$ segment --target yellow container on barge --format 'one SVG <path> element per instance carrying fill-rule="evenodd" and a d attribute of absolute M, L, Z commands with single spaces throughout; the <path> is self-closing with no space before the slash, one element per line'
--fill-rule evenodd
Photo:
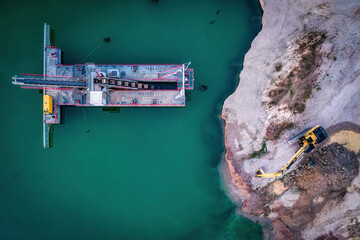
<path fill-rule="evenodd" d="M 53 112 L 53 100 L 52 96 L 48 95 L 44 95 L 43 98 L 43 112 L 46 114 L 52 114 Z"/>

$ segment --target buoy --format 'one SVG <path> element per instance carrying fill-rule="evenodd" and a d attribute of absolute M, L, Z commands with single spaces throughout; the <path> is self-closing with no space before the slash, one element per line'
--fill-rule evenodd
<path fill-rule="evenodd" d="M 202 85 L 199 87 L 199 91 L 205 91 L 209 88 L 205 85 Z"/>

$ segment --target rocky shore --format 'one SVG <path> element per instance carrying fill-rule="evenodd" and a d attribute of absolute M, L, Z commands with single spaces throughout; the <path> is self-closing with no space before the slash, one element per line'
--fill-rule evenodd
<path fill-rule="evenodd" d="M 225 124 L 225 138 L 226 152 L 222 170 L 228 195 L 237 203 L 239 212 L 262 224 L 264 228 L 264 239 L 360 239 L 360 180 L 359 171 L 360 149 L 360 1 L 337 0 L 308 0 L 304 1 L 284 0 L 260 0 L 263 10 L 262 29 L 252 43 L 250 50 L 246 54 L 237 89 L 224 103 L 222 114 Z M 254 174 L 257 169 L 262 168 L 266 172 L 277 172 L 293 155 L 299 147 L 297 143 L 288 140 L 303 130 L 316 125 L 323 125 L 330 137 L 309 154 L 305 154 L 280 178 L 256 178 Z"/>

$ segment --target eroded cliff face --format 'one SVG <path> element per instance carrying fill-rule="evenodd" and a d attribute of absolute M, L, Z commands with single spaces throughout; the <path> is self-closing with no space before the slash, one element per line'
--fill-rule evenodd
<path fill-rule="evenodd" d="M 237 202 L 243 213 L 262 219 L 270 220 L 273 234 L 265 235 L 266 238 L 290 239 L 325 239 L 329 237 L 341 239 L 360 238 L 360 181 L 359 170 L 360 146 L 360 1 L 336 0 L 325 1 L 321 0 L 292 1 L 286 0 L 265 0 L 261 2 L 264 11 L 263 20 L 263 28 L 253 42 L 251 48 L 245 57 L 244 66 L 239 78 L 240 82 L 236 92 L 225 101 L 222 114 L 226 124 L 225 135 L 226 150 L 224 173 L 229 195 Z M 279 179 L 254 178 L 255 171 L 261 167 L 266 172 L 276 172 L 290 159 L 299 147 L 296 141 L 288 141 L 295 135 L 305 129 L 317 125 L 323 125 L 330 137 L 309 154 L 305 154 Z"/>

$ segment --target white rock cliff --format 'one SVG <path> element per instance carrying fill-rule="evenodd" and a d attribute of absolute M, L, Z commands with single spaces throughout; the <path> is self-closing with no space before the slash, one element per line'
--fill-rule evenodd
<path fill-rule="evenodd" d="M 263 26 L 245 57 L 243 68 L 239 77 L 239 84 L 235 92 L 224 103 L 222 115 L 225 121 L 225 138 L 226 152 L 223 170 L 225 182 L 229 195 L 239 206 L 244 214 L 261 219 L 270 219 L 273 234 L 265 234 L 265 238 L 290 239 L 360 239 L 360 183 L 359 170 L 360 146 L 360 0 L 306 0 L 302 1 L 288 0 L 261 0 L 263 11 Z M 289 144 L 288 139 L 305 129 L 319 124 L 323 126 L 329 134 L 329 138 L 309 154 L 304 155 L 279 179 L 255 178 L 254 173 L 260 168 L 267 172 L 277 171 L 289 160 L 299 147 L 297 144 Z"/>

